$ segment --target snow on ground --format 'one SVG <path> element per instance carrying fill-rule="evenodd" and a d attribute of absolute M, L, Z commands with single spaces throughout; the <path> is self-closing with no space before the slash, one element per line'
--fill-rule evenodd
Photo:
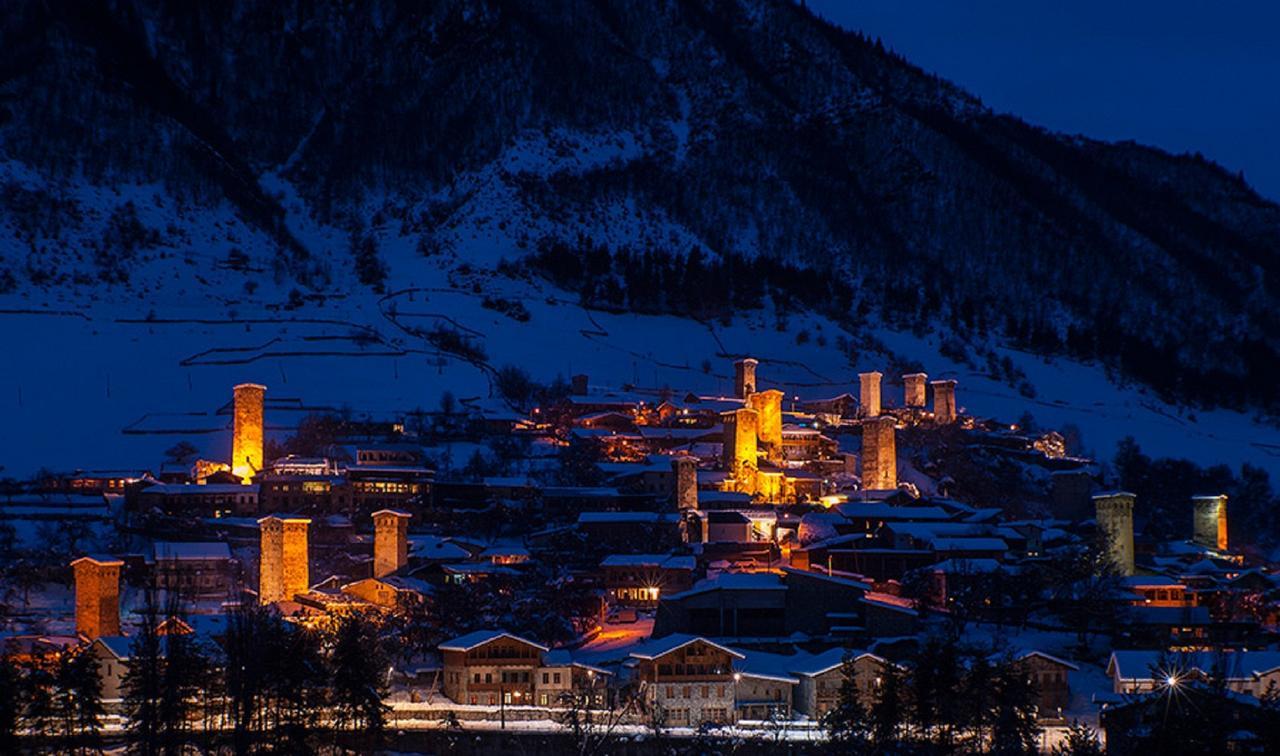
<path fill-rule="evenodd" d="M 414 218 L 434 197 L 402 213 L 382 213 L 389 203 L 371 196 L 364 207 L 391 275 L 385 297 L 356 282 L 344 231 L 314 221 L 287 181 L 268 173 L 261 183 L 288 210 L 288 226 L 328 275 L 315 292 L 276 272 L 270 243 L 226 206 L 192 208 L 152 184 L 103 188 L 69 179 L 55 189 L 78 202 L 77 222 L 31 243 L 11 218 L 0 217 L 0 267 L 17 272 L 22 285 L 0 298 L 0 347 L 10 360 L 0 373 L 0 409 L 7 422 L 0 440 L 1 475 L 25 476 L 39 469 L 155 467 L 164 449 L 185 439 L 216 459 L 229 453 L 229 415 L 219 414 L 236 382 L 267 384 L 269 401 L 294 399 L 304 408 L 330 408 L 385 417 L 419 408 L 434 409 L 445 390 L 459 398 L 490 397 L 492 369 L 517 364 L 541 382 L 586 372 L 594 385 L 664 387 L 728 394 L 734 357 L 760 358 L 759 383 L 805 398 L 856 392 L 858 371 L 887 369 L 889 356 L 868 353 L 854 366 L 835 345 L 841 330 L 821 317 L 789 315 L 783 325 L 770 310 L 745 313 L 726 326 L 677 318 L 584 311 L 569 292 L 491 272 L 498 261 L 515 259 L 547 220 L 528 217 L 502 171 L 544 174 L 583 169 L 636 154 L 636 137 L 551 134 L 518 141 L 491 175 L 466 177 L 454 191 L 470 198 L 436 230 L 445 251 L 424 258 Z M 882 330 L 845 336 L 859 344 L 873 336 L 902 358 L 920 362 L 933 378 L 959 378 L 958 403 L 972 413 L 1014 421 L 1029 410 L 1042 428 L 1072 423 L 1081 428 L 1086 448 L 1109 459 L 1119 438 L 1133 434 L 1148 454 L 1190 457 L 1202 463 L 1256 463 L 1280 477 L 1280 430 L 1231 411 L 1189 414 L 1110 381 L 1101 368 L 1007 352 L 1038 390 L 1036 399 L 939 355 L 939 338 Z M 131 201 L 142 224 L 160 232 L 161 242 L 135 252 L 127 283 L 97 281 L 93 248 L 114 211 Z M 696 242 L 662 218 L 640 218 L 622 208 L 606 208 L 582 228 L 614 242 L 660 239 L 674 250 Z M 421 336 L 437 326 L 456 330 L 485 352 L 485 365 L 440 353 Z M 50 183 L 18 163 L 0 163 L 0 178 L 37 191 Z M 532 315 L 524 324 L 481 305 L 487 296 L 521 301 Z M 44 287 L 26 285 L 25 266 L 52 264 L 64 278 Z M 283 434 L 304 414 L 268 407 L 268 424 Z M 232 249 L 248 255 L 247 271 L 226 267 Z M 284 308 L 293 289 L 309 297 Z M 901 387 L 889 384 L 884 396 L 897 401 Z"/>

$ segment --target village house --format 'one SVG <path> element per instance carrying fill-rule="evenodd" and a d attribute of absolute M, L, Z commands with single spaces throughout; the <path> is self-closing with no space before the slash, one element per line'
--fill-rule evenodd
<path fill-rule="evenodd" d="M 227 544 L 222 542 L 185 543 L 181 542 L 156 542 L 153 546 L 153 573 L 155 586 L 163 590 L 174 591 L 185 598 L 226 598 L 231 595 L 238 564 L 233 558 Z"/>
<path fill-rule="evenodd" d="M 745 658 L 742 653 L 700 637 L 685 635 L 673 635 L 644 645 L 630 654 L 635 664 L 635 678 L 639 686 L 639 694 L 648 708 L 663 711 L 668 726 L 681 727 L 704 725 L 732 723 L 736 704 L 734 663 Z"/>
<path fill-rule="evenodd" d="M 439 645 L 443 662 L 445 695 L 456 703 L 474 705 L 534 705 L 540 681 L 538 673 L 543 666 L 543 655 L 550 649 L 537 643 L 498 630 L 479 630 Z"/>
<path fill-rule="evenodd" d="M 1080 671 L 1079 667 L 1071 662 L 1038 650 L 1028 650 L 1013 654 L 1013 661 L 1018 667 L 1026 672 L 1036 688 L 1039 718 L 1046 719 L 1060 717 L 1063 709 L 1069 705 L 1071 696 L 1070 687 L 1070 673 Z"/>
<path fill-rule="evenodd" d="M 803 654 L 788 662 L 786 667 L 798 680 L 794 701 L 795 710 L 815 720 L 820 719 L 836 706 L 840 689 L 844 680 L 844 663 L 846 659 L 852 662 L 860 701 L 863 705 L 868 707 L 874 704 L 885 673 L 885 667 L 891 663 L 878 655 L 839 648 L 835 648 L 816 654 Z"/>
<path fill-rule="evenodd" d="M 133 510 L 143 514 L 157 512 L 171 517 L 212 518 L 254 516 L 259 510 L 259 486 L 230 483 L 215 484 L 211 483 L 205 485 L 175 484 L 153 484 L 136 492 L 136 503 Z"/>
<path fill-rule="evenodd" d="M 1117 694 L 1145 693 L 1186 682 L 1205 681 L 1215 677 L 1221 678 L 1227 689 L 1234 692 L 1261 698 L 1274 686 L 1280 687 L 1280 651 L 1244 651 L 1169 653 L 1151 650 L 1117 650 L 1112 653 L 1106 667 L 1106 673 L 1113 681 L 1113 692 Z"/>
<path fill-rule="evenodd" d="M 602 560 L 600 567 L 609 602 L 614 606 L 641 608 L 653 608 L 657 606 L 660 596 L 670 593 L 679 593 L 692 588 L 696 566 L 696 557 L 665 554 L 613 554 Z"/>

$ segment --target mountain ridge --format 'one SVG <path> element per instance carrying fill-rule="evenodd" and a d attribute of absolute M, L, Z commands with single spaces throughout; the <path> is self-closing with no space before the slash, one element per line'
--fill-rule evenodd
<path fill-rule="evenodd" d="M 723 2 L 445 2 L 426 10 L 408 2 L 229 4 L 199 10 L 161 0 L 119 0 L 90 15 L 79 3 L 20 3 L 0 27 L 0 154 L 9 164 L 0 197 L 10 294 L 65 286 L 84 289 L 70 300 L 116 296 L 105 283 L 131 265 L 183 246 L 179 204 L 190 217 L 227 202 L 244 224 L 242 252 L 287 288 L 342 286 L 351 262 L 345 243 L 314 249 L 290 231 L 276 181 L 286 182 L 315 222 L 355 233 L 390 222 L 419 237 L 419 248 L 465 264 L 466 237 L 478 227 L 505 224 L 514 255 L 552 239 L 685 257 L 693 246 L 727 260 L 739 255 L 810 267 L 847 283 L 854 293 L 845 319 L 852 331 L 880 322 L 911 328 L 943 327 L 981 354 L 993 341 L 1102 363 L 1181 402 L 1275 412 L 1280 396 L 1261 376 L 1280 367 L 1280 324 L 1273 313 L 1280 276 L 1280 208 L 1259 196 L 1242 179 L 1196 156 L 1172 156 L 1152 148 L 1057 135 L 985 109 L 978 99 L 858 34 L 835 27 L 795 4 L 770 0 Z M 175 210 L 138 222 L 161 230 L 159 243 L 134 227 L 122 205 L 102 213 L 116 223 L 79 222 L 57 208 L 68 176 L 104 187 L 159 180 Z"/>

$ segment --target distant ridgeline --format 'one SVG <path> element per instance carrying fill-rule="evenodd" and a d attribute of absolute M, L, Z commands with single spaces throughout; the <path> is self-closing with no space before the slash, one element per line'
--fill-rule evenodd
<path fill-rule="evenodd" d="M 695 239 L 705 254 L 635 242 L 634 235 L 539 248 L 535 264 L 590 305 L 708 316 L 758 304 L 767 292 L 863 322 L 944 327 L 962 343 L 998 338 L 1037 352 L 1096 359 L 1174 399 L 1200 404 L 1280 411 L 1280 391 L 1266 377 L 1280 372 L 1280 210 L 1236 176 L 1197 156 L 1174 156 L 1132 143 L 1112 144 L 1054 134 L 987 110 L 977 99 L 861 36 L 832 26 L 791 0 L 739 0 L 713 4 L 644 0 L 484 2 L 224 2 L 211 7 L 146 0 L 113 5 L 16 0 L 0 19 L 0 158 L 47 182 L 20 190 L 0 180 L 0 222 L 22 228 L 21 238 L 50 239 L 81 212 L 58 182 L 72 175 L 100 184 L 154 182 L 197 203 L 229 202 L 280 246 L 275 267 L 305 284 L 327 266 L 363 265 L 360 280 L 379 287 L 385 270 L 342 249 L 326 260 L 290 235 L 280 198 L 259 182 L 268 170 L 293 187 L 316 219 L 336 225 L 381 225 L 423 240 L 423 250 L 452 246 L 485 218 L 537 240 L 602 236 L 622 216 L 662 238 Z M 18 259 L 0 259 L 0 288 L 49 286 Z M 382 199 L 376 219 L 363 202 L 372 191 Z"/>

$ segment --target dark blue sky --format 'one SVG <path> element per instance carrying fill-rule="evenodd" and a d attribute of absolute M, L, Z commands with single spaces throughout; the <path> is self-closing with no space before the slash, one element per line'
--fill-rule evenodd
<path fill-rule="evenodd" d="M 879 38 L 913 62 L 961 85 L 997 111 L 1008 112 L 1055 130 L 1112 140 L 1132 139 L 1174 152 L 1199 152 L 1234 171 L 1243 170 L 1248 181 L 1267 197 L 1280 201 L 1280 1 L 1272 0 L 915 0 L 807 0 L 810 7 L 828 19 Z"/>

